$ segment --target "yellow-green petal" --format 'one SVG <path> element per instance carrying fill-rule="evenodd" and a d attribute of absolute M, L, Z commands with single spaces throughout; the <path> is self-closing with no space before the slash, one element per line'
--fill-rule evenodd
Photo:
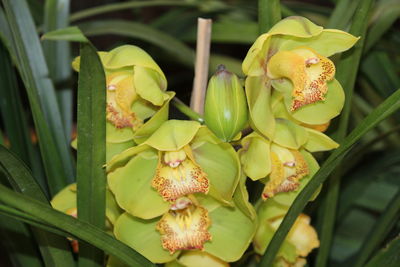
<path fill-rule="evenodd" d="M 157 64 L 148 53 L 147 53 L 142 49 L 136 46 L 132 45 L 124 45 L 116 48 L 108 52 L 107 58 L 103 61 L 104 67 L 108 69 L 117 69 L 129 66 L 140 66 L 152 69 L 158 72 L 162 76 L 164 80 L 166 80 L 165 76 L 162 71 Z"/>
<path fill-rule="evenodd" d="M 316 25 L 306 18 L 298 16 L 291 16 L 282 20 L 273 26 L 268 32 L 269 34 L 274 35 L 278 34 L 281 35 L 289 35 L 298 37 L 309 38 L 317 35 L 321 33 L 324 28 Z"/>
<path fill-rule="evenodd" d="M 305 128 L 300 126 L 289 120 L 283 119 L 278 117 L 276 120 L 275 136 L 274 134 L 273 142 L 285 147 L 292 149 L 298 149 L 307 142 L 308 138 L 307 132 Z"/>
<path fill-rule="evenodd" d="M 106 124 L 106 138 L 107 142 L 112 143 L 116 143 L 125 142 L 133 139 L 133 132 L 132 128 L 128 127 L 122 128 L 117 128 L 111 123 L 107 121 Z"/>
<path fill-rule="evenodd" d="M 75 183 L 68 185 L 55 195 L 51 201 L 51 204 L 53 208 L 61 212 L 65 212 L 70 209 L 72 208 L 76 208 L 77 206 L 76 202 L 77 204 L 76 196 L 77 198 L 76 187 L 76 183 Z"/>
<path fill-rule="evenodd" d="M 324 29 L 321 33 L 317 35 L 310 38 L 302 38 L 285 35 L 283 36 L 279 36 L 281 43 L 279 47 L 280 50 L 291 50 L 301 46 L 305 46 L 314 49 L 317 53 L 326 57 L 329 57 L 333 55 L 347 50 L 354 46 L 354 45 L 359 39 L 359 37 L 356 37 L 346 32 L 340 30 L 332 29 Z"/>
<path fill-rule="evenodd" d="M 196 162 L 207 175 L 207 177 L 210 183 L 210 189 L 209 194 L 213 197 L 226 204 L 230 203 L 236 187 L 239 181 L 240 171 L 240 163 L 237 154 L 231 145 L 227 143 L 216 144 L 205 142 L 203 144 L 193 149 L 193 154 Z"/>
<path fill-rule="evenodd" d="M 107 219 L 112 223 L 110 224 L 115 224 L 115 222 L 119 216 L 123 213 L 123 211 L 118 205 L 113 195 L 110 190 L 106 190 L 106 215 Z"/>
<path fill-rule="evenodd" d="M 170 256 L 169 251 L 163 249 L 161 243 L 161 237 L 159 233 L 156 229 L 156 226 L 160 218 L 156 218 L 151 220 L 145 220 L 134 217 L 127 213 L 123 213 L 117 220 L 114 227 L 114 233 L 117 239 L 123 242 L 134 249 L 148 259 L 154 263 L 165 263 L 173 260 L 179 255 L 179 251 Z"/>
<path fill-rule="evenodd" d="M 107 172 L 110 172 L 117 168 L 124 166 L 131 158 L 144 151 L 153 149 L 146 145 L 138 145 L 140 146 L 135 146 L 127 149 L 123 151 L 111 158 L 111 160 L 107 162 L 106 167 Z"/>
<path fill-rule="evenodd" d="M 139 96 L 157 106 L 161 106 L 169 97 L 164 91 L 166 88 L 166 84 L 162 77 L 158 72 L 151 69 L 140 66 L 134 66 L 134 83 L 136 92 Z"/>
<path fill-rule="evenodd" d="M 106 142 L 106 162 L 109 162 L 112 158 L 125 150 L 135 146 L 135 142 L 134 142 L 130 140 L 129 141 L 118 143 L 112 143 Z"/>
<path fill-rule="evenodd" d="M 253 241 L 253 245 L 255 252 L 261 255 L 265 253 L 266 249 L 272 238 L 275 233 L 275 231 L 267 220 L 260 220 L 258 228 Z M 293 262 L 297 259 L 296 247 L 286 240 L 284 240 L 278 252 L 278 256 L 283 257 L 289 262 Z"/>
<path fill-rule="evenodd" d="M 345 97 L 343 89 L 338 81 L 335 79 L 327 83 L 328 87 L 327 93 L 325 96 L 325 100 L 306 105 L 301 107 L 295 111 L 291 111 L 292 101 L 292 95 L 285 95 L 285 105 L 288 111 L 295 119 L 304 123 L 311 124 L 323 124 L 329 122 L 333 118 L 339 115 L 343 107 Z"/>
<path fill-rule="evenodd" d="M 256 216 L 256 212 L 254 208 L 249 201 L 249 197 L 246 185 L 246 181 L 247 177 L 243 172 L 242 174 L 239 183 L 233 197 L 235 205 L 238 208 L 247 216 L 252 220 L 255 220 L 257 215 Z"/>
<path fill-rule="evenodd" d="M 248 247 L 254 235 L 256 228 L 256 222 L 251 219 L 241 212 L 241 210 L 235 207 L 229 207 L 221 206 L 209 213 L 212 223 L 209 231 L 212 236 L 212 240 L 205 243 L 204 251 L 209 253 L 227 262 L 232 262 L 240 259 Z"/>
<path fill-rule="evenodd" d="M 242 64 L 242 69 L 244 74 L 248 76 L 262 76 L 265 71 L 263 68 L 266 60 L 265 55 L 269 47 L 270 39 L 271 35 L 267 34 L 262 34 L 264 35 L 259 36 L 254 43 L 250 48 Z"/>
<path fill-rule="evenodd" d="M 266 177 L 271 171 L 270 145 L 270 142 L 262 137 L 258 134 L 254 132 L 243 139 L 242 142 L 243 149 L 239 151 L 240 158 L 245 174 L 254 181 Z"/>
<path fill-rule="evenodd" d="M 169 110 L 169 104 L 175 94 L 174 92 L 166 92 L 169 96 L 168 100 L 164 102 L 163 106 L 143 125 L 134 133 L 133 140 L 138 144 L 140 144 L 146 141 L 162 124 L 163 123 L 168 120 Z"/>
<path fill-rule="evenodd" d="M 163 214 L 169 209 L 169 203 L 165 202 L 155 189 L 151 186 L 151 182 L 155 174 L 158 162 L 158 158 L 154 152 L 147 151 L 139 154 L 133 158 L 123 167 L 117 169 L 108 175 L 108 184 L 110 189 L 114 194 L 116 200 L 120 207 L 129 213 L 139 218 L 148 219 L 154 218 Z"/>
<path fill-rule="evenodd" d="M 250 122 L 254 128 L 266 137 L 271 139 L 273 137 L 275 130 L 275 119 L 274 119 L 270 104 L 271 92 L 271 88 L 270 84 L 266 81 L 264 77 L 247 77 L 245 86 L 251 121 Z"/>
<path fill-rule="evenodd" d="M 183 266 L 190 267 L 229 267 L 229 264 L 214 256 L 205 252 L 199 251 L 187 251 L 189 252 L 182 253 L 177 261 Z"/>
<path fill-rule="evenodd" d="M 213 143 L 214 144 L 218 144 L 222 143 L 221 139 L 220 139 L 206 126 L 202 125 L 199 129 L 194 138 L 191 142 L 191 147 L 193 148 L 197 147 L 201 145 L 205 142 Z"/>
<path fill-rule="evenodd" d="M 308 141 L 305 143 L 304 148 L 309 151 L 311 152 L 326 151 L 331 150 L 336 148 L 340 145 L 326 135 L 318 131 L 312 129 L 306 128 L 306 130 L 308 133 Z"/>
<path fill-rule="evenodd" d="M 180 149 L 184 146 L 191 142 L 200 127 L 200 123 L 194 121 L 174 120 L 170 120 L 163 123 L 158 130 L 153 133 L 144 143 L 158 150 L 163 151 L 175 151 Z"/>

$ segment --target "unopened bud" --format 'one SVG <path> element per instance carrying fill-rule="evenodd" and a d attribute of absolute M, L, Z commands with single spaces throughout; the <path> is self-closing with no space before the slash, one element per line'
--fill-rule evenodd
<path fill-rule="evenodd" d="M 239 79 L 236 75 L 226 70 L 224 66 L 220 65 L 217 70 L 217 72 L 211 77 L 208 86 L 205 103 L 205 112 L 204 116 L 206 125 L 221 139 L 224 141 L 231 141 L 246 125 L 248 118 L 248 113 L 245 94 Z"/>

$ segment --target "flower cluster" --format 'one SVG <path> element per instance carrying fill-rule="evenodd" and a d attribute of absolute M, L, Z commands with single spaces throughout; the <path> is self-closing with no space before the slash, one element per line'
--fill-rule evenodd
<path fill-rule="evenodd" d="M 221 66 L 210 80 L 205 105 L 205 126 L 196 121 L 168 120 L 168 104 L 175 93 L 165 91 L 167 86 L 164 74 L 151 57 L 138 47 L 125 45 L 108 52 L 99 52 L 106 73 L 107 89 L 107 204 L 108 228 L 116 238 L 133 248 L 154 263 L 164 263 L 168 266 L 224 266 L 241 258 L 252 241 L 255 253 L 262 254 L 297 195 L 308 183 L 319 167 L 311 153 L 334 149 L 339 145 L 324 133 L 332 119 L 340 113 L 344 102 L 344 91 L 335 77 L 335 67 L 329 57 L 352 47 L 358 38 L 341 31 L 324 29 L 301 17 L 289 17 L 276 24 L 269 32 L 260 36 L 252 46 L 243 62 L 243 71 L 246 75 L 244 84 L 238 77 Z M 319 246 L 318 237 L 307 215 L 302 214 L 297 219 L 279 252 L 274 264 L 278 266 L 303 266 L 310 251 Z M 52 202 L 54 207 L 68 213 L 77 206 L 73 186 L 61 192 Z M 247 178 L 264 183 L 264 189 L 253 207 L 249 200 L 246 184 Z M 72 64 L 79 71 L 79 57 Z M 110 262 L 118 261 L 110 256 Z"/>

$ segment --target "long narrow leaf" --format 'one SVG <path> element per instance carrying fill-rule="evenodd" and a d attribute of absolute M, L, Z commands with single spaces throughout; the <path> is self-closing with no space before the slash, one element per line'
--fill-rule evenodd
<path fill-rule="evenodd" d="M 105 76 L 101 61 L 94 47 L 89 43 L 81 43 L 79 82 L 78 83 L 78 143 L 77 166 L 77 194 L 78 216 L 80 219 L 88 222 L 101 229 L 105 227 L 105 203 L 106 179 L 104 165 L 106 161 L 106 148 L 105 144 L 106 132 L 105 109 L 106 111 L 106 87 Z M 81 244 L 79 254 L 79 266 L 103 266 L 104 256 L 101 250 L 94 247 Z"/>
<path fill-rule="evenodd" d="M 38 134 L 40 147 L 45 168 L 48 179 L 49 187 L 52 194 L 56 193 L 68 183 L 73 181 L 74 177 L 74 170 L 68 144 L 67 144 L 56 98 L 53 85 L 48 77 L 48 70 L 32 19 L 25 1 L 19 1 L 3 0 L 3 2 L 12 34 L 12 45 L 15 49 L 16 54 L 15 57 L 17 66 L 27 91 L 30 104 L 36 128 Z"/>
<path fill-rule="evenodd" d="M 119 258 L 130 266 L 155 266 L 150 262 L 134 250 L 114 238 L 107 233 L 92 225 L 79 219 L 76 219 L 71 216 L 64 214 L 53 209 L 47 205 L 19 193 L 14 192 L 0 184 L 0 202 L 1 202 L 10 207 L 15 208 L 31 216 L 35 217 L 40 221 L 45 222 L 50 225 L 67 233 L 71 236 L 85 241 Z"/>
<path fill-rule="evenodd" d="M 280 0 L 258 0 L 258 13 L 259 33 L 261 34 L 266 32 L 275 24 L 281 19 L 281 11 Z"/>
<path fill-rule="evenodd" d="M 70 143 L 70 138 L 72 130 L 73 102 L 73 95 L 72 88 L 66 86 L 71 75 L 71 55 L 69 42 L 63 41 L 50 42 L 44 41 L 43 44 L 44 52 L 49 69 L 51 78 L 57 87 L 57 96 L 63 121 L 65 131 L 66 141 Z M 44 32 L 54 31 L 54 30 L 67 27 L 69 22 L 69 12 L 70 0 L 45 0 L 44 17 Z"/>
<path fill-rule="evenodd" d="M 400 90 L 398 90 L 388 98 L 369 115 L 346 137 L 344 141 L 338 149 L 334 151 L 321 167 L 304 189 L 299 193 L 271 241 L 266 251 L 261 260 L 259 266 L 270 266 L 275 258 L 275 256 L 291 227 L 298 216 L 304 208 L 311 197 L 319 187 L 339 164 L 351 149 L 354 144 L 366 133 L 373 128 L 380 122 L 389 116 L 398 109 L 400 108 Z"/>
<path fill-rule="evenodd" d="M 17 191 L 34 198 L 50 206 L 49 202 L 37 183 L 35 181 L 26 166 L 13 155 L 3 147 L 0 147 L 0 172 L 5 176 L 12 187 Z M 69 245 L 65 239 L 60 237 L 32 227 L 32 230 L 40 247 L 41 253 L 46 266 L 73 266 L 74 262 L 71 254 Z"/>

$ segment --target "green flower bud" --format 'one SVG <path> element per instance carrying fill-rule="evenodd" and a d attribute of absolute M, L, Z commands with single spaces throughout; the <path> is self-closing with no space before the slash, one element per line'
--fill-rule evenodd
<path fill-rule="evenodd" d="M 248 113 L 245 94 L 239 78 L 234 74 L 226 70 L 224 66 L 220 65 L 217 70 L 217 71 L 211 78 L 208 85 L 207 93 L 205 103 L 205 114 L 204 116 L 206 125 L 221 139 L 227 142 L 232 140 L 246 125 L 248 118 Z"/>

